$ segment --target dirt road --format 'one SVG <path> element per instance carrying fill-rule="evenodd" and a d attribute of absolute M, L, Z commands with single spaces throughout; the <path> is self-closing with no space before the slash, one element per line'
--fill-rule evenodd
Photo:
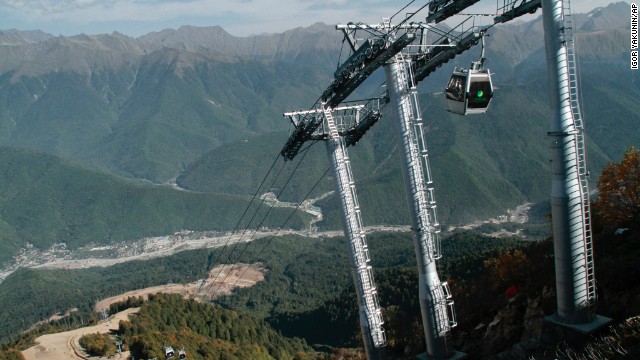
<path fill-rule="evenodd" d="M 264 280 L 264 276 L 267 270 L 259 265 L 238 264 L 234 265 L 224 265 L 213 268 L 209 274 L 208 279 L 188 284 L 170 284 L 131 291 L 99 301 L 96 305 L 97 312 L 109 308 L 110 304 L 124 300 L 131 296 L 136 297 L 141 296 L 146 298 L 151 294 L 162 292 L 167 293 L 177 293 L 187 297 L 193 297 L 196 292 L 195 300 L 211 300 L 220 295 L 230 293 L 233 288 L 253 286 L 256 282 Z M 62 333 L 43 335 L 35 340 L 38 345 L 32 347 L 24 351 L 23 354 L 26 360 L 54 360 L 83 359 L 87 358 L 77 341 L 84 335 L 92 333 L 107 333 L 118 328 L 119 321 L 128 319 L 130 314 L 137 312 L 139 308 L 131 308 L 116 314 L 107 321 L 95 326 L 77 329 Z M 129 357 L 126 352 L 121 354 L 123 360 Z M 121 355 L 116 355 L 116 359 Z"/>
<path fill-rule="evenodd" d="M 94 326 L 77 329 L 61 333 L 43 335 L 34 341 L 38 344 L 22 352 L 26 360 L 51 360 L 82 359 L 88 358 L 78 343 L 78 341 L 83 335 L 93 333 L 108 333 L 113 330 L 118 330 L 118 325 L 120 320 L 127 320 L 130 314 L 137 312 L 140 308 L 132 308 L 123 311 L 113 316 L 106 321 Z M 122 353 L 121 359 L 128 359 L 128 353 Z M 115 359 L 119 358 L 117 354 Z"/>
<path fill-rule="evenodd" d="M 258 265 L 236 264 L 234 265 L 222 265 L 215 267 L 210 271 L 207 279 L 187 284 L 170 284 L 157 286 L 131 291 L 115 296 L 104 299 L 96 303 L 95 309 L 99 312 L 103 310 L 108 310 L 110 305 L 117 302 L 125 300 L 130 297 L 142 297 L 146 299 L 150 294 L 163 293 L 169 293 L 180 294 L 186 298 L 194 298 L 198 301 L 206 300 L 209 301 L 214 299 L 221 295 L 229 294 L 233 288 L 240 288 L 253 286 L 256 282 L 264 280 L 264 276 L 267 270 L 263 267 Z"/>

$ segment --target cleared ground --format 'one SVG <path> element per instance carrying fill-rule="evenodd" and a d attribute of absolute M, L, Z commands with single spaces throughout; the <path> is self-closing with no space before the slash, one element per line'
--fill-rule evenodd
<path fill-rule="evenodd" d="M 243 288 L 252 286 L 259 281 L 264 280 L 266 269 L 260 265 L 235 264 L 237 265 L 222 265 L 212 269 L 207 279 L 188 284 L 169 284 L 131 291 L 99 301 L 96 305 L 96 310 L 101 311 L 116 302 L 125 300 L 130 296 L 136 297 L 140 296 L 147 298 L 150 294 L 161 293 L 177 293 L 186 298 L 194 298 L 199 301 L 209 301 L 221 295 L 229 294 L 233 289 L 239 287 Z M 35 340 L 37 345 L 22 352 L 26 360 L 55 360 L 78 359 L 88 359 L 78 342 L 83 335 L 93 333 L 107 333 L 118 328 L 119 321 L 128 319 L 129 315 L 138 311 L 138 307 L 122 311 L 112 316 L 106 321 L 95 326 L 82 328 L 62 333 L 43 335 Z M 114 357 L 117 358 L 127 359 L 129 354 L 125 352 Z"/>
<path fill-rule="evenodd" d="M 53 334 L 44 335 L 36 339 L 37 345 L 30 348 L 22 352 L 26 360 L 31 360 L 35 359 L 42 360 L 85 359 L 88 359 L 78 342 L 83 335 L 91 333 L 107 333 L 118 329 L 119 320 L 127 320 L 130 314 L 137 312 L 139 308 L 132 308 L 123 311 L 113 316 L 106 321 L 94 326 L 77 329 L 66 332 Z M 124 353 L 114 356 L 117 360 L 121 354 L 122 359 L 128 358 L 129 353 Z"/>

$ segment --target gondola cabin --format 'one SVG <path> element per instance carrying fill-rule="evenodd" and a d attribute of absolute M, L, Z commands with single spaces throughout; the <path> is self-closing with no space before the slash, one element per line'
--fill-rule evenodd
<path fill-rule="evenodd" d="M 488 69 L 474 69 L 473 67 L 469 69 L 456 67 L 445 90 L 448 109 L 448 111 L 461 115 L 476 114 L 481 114 L 486 112 L 493 96 L 493 88 L 490 74 Z"/>
<path fill-rule="evenodd" d="M 166 346 L 165 349 L 165 358 L 168 359 L 173 359 L 175 356 L 174 349 L 170 346 Z"/>
<path fill-rule="evenodd" d="M 186 352 L 183 346 L 183 348 L 179 350 L 178 355 L 178 359 L 186 359 Z"/>

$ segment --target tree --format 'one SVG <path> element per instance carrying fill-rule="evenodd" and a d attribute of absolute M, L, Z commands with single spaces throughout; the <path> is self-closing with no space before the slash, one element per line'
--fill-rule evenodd
<path fill-rule="evenodd" d="M 631 227 L 640 221 L 640 152 L 634 147 L 632 147 L 624 153 L 624 157 L 619 164 L 612 162 L 606 165 L 601 175 L 598 183 L 599 197 L 593 205 L 598 214 L 603 226 L 610 227 Z"/>
<path fill-rule="evenodd" d="M 492 282 L 494 289 L 504 289 L 508 287 L 522 283 L 529 275 L 530 264 L 526 254 L 521 249 L 516 249 L 512 251 L 508 250 L 500 253 L 498 257 L 494 258 L 490 258 L 484 261 L 484 268 L 490 271 L 491 282 Z"/>
<path fill-rule="evenodd" d="M 0 359 L 7 360 L 24 360 L 24 358 L 22 354 L 19 350 L 15 349 L 10 349 L 4 350 L 0 349 Z"/>
<path fill-rule="evenodd" d="M 95 333 L 93 334 L 87 334 L 81 337 L 78 343 L 92 356 L 105 356 L 114 355 L 116 352 L 116 348 L 115 343 L 112 338 L 107 334 L 103 334 Z"/>

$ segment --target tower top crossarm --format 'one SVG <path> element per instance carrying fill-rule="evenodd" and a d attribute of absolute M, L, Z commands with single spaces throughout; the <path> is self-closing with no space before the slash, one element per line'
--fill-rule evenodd
<path fill-rule="evenodd" d="M 410 22 L 396 25 L 390 24 L 387 25 L 383 24 L 376 24 L 354 23 L 340 24 L 336 25 L 336 30 L 355 30 L 359 29 L 366 30 L 372 30 L 383 31 L 388 30 L 389 27 L 395 30 L 402 30 L 417 29 L 430 28 L 434 26 L 424 22 Z"/>
<path fill-rule="evenodd" d="M 381 117 L 381 108 L 389 102 L 387 97 L 367 99 L 354 104 L 345 105 L 330 109 L 334 114 L 335 125 L 340 136 L 344 136 L 346 146 L 355 145 L 361 138 Z M 309 140 L 327 140 L 329 135 L 327 120 L 325 114 L 326 109 L 321 104 L 321 107 L 309 110 L 289 112 L 283 114 L 283 116 L 289 119 L 295 128 L 285 145 L 282 149 L 280 154 L 287 160 L 292 160 L 298 153 L 305 142 Z"/>
<path fill-rule="evenodd" d="M 415 33 L 406 32 L 394 40 L 387 34 L 377 37 L 369 38 L 362 43 L 342 65 L 340 65 L 334 74 L 335 78 L 328 88 L 324 91 L 321 97 L 322 101 L 332 108 L 336 107 L 343 101 L 363 82 L 377 69 L 411 43 L 415 38 Z"/>
<path fill-rule="evenodd" d="M 448 18 L 473 5 L 480 0 L 432 0 L 429 4 L 429 14 L 426 19 L 429 22 L 433 22 L 438 23 Z"/>
<path fill-rule="evenodd" d="M 498 7 L 498 12 L 501 14 L 493 18 L 495 23 L 503 23 L 511 20 L 517 17 L 528 14 L 532 14 L 536 12 L 538 8 L 542 8 L 541 0 L 503 0 L 503 5 Z M 516 4 L 519 2 L 518 6 Z"/>

